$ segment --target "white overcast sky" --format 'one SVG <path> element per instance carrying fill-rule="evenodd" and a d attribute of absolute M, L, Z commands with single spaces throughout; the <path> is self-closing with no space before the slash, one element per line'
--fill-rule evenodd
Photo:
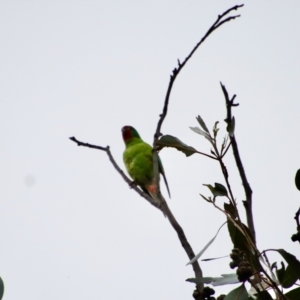
<path fill-rule="evenodd" d="M 122 158 L 124 147 L 120 130 L 123 125 L 131 125 L 137 128 L 141 136 L 150 143 L 162 108 L 170 74 L 178 59 L 182 61 L 215 20 L 216 16 L 240 1 L 199 1 L 157 0 L 151 1 L 65 0 L 13 1 L 1 0 L 0 5 L 0 105 L 1 173 L 0 202 L 0 274 L 5 284 L 5 300 L 102 299 L 191 299 L 194 286 L 184 280 L 194 275 L 190 266 L 185 266 L 188 259 L 175 233 L 163 215 L 130 189 L 113 168 L 104 152 L 77 146 L 67 138 L 74 136 L 82 141 L 104 146 L 109 145 L 118 164 L 124 169 Z M 223 82 L 231 95 L 236 94 L 239 107 L 233 110 L 236 120 L 236 136 L 248 178 L 253 189 L 254 215 L 259 249 L 284 248 L 295 255 L 299 255 L 299 245 L 291 242 L 290 237 L 296 230 L 294 215 L 299 206 L 300 195 L 294 185 L 294 175 L 300 164 L 300 34 L 300 1 L 247 1 L 238 12 L 242 17 L 223 26 L 211 35 L 180 74 L 175 83 L 170 100 L 169 112 L 162 128 L 163 134 L 172 134 L 203 152 L 210 152 L 208 141 L 190 130 L 188 126 L 198 126 L 195 117 L 200 114 L 210 129 L 217 120 L 221 122 L 220 142 L 225 134 L 225 105 L 219 82 Z M 186 157 L 175 149 L 164 149 L 161 154 L 172 194 L 169 205 L 185 232 L 195 252 L 201 250 L 225 220 L 224 216 L 199 197 L 199 193 L 210 195 L 203 183 L 224 182 L 218 163 L 201 156 Z M 225 160 L 230 176 L 230 181 L 242 215 L 244 194 L 230 150 Z M 228 255 L 233 246 L 224 227 L 204 258 Z M 230 272 L 227 259 L 201 263 L 205 276 L 215 276 Z M 227 286 L 216 293 L 230 290 L 235 286 Z M 271 256 L 271 261 L 282 260 L 277 256 Z M 223 198 L 217 201 L 222 206 Z"/>

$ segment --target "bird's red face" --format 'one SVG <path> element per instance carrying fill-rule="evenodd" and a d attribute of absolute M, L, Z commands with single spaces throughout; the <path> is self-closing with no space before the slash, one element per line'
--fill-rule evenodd
<path fill-rule="evenodd" d="M 125 126 L 123 127 L 122 128 L 122 133 L 123 139 L 125 142 L 131 138 L 132 138 L 131 127 L 129 126 Z"/>
<path fill-rule="evenodd" d="M 139 138 L 140 138 L 140 137 L 137 131 L 131 126 L 126 126 L 122 127 L 122 133 L 123 139 L 125 142 L 128 141 L 134 137 Z"/>

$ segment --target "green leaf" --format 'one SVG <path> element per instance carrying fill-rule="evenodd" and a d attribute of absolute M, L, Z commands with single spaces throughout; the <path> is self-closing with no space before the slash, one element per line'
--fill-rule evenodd
<path fill-rule="evenodd" d="M 260 264 L 258 260 L 253 254 L 250 249 L 251 249 L 251 247 L 248 243 L 247 239 L 246 238 L 234 224 L 228 218 L 228 229 L 234 248 L 238 248 L 240 250 L 245 252 L 250 263 L 254 270 L 260 270 L 261 268 Z M 252 235 L 249 230 L 247 226 L 242 223 L 239 225 L 246 231 L 249 237 L 253 240 Z"/>
<path fill-rule="evenodd" d="M 232 273 L 230 274 L 221 274 L 222 277 L 220 277 L 214 278 L 214 282 L 211 284 L 214 286 L 218 286 L 230 284 L 236 284 L 241 282 L 239 280 L 236 273 Z"/>
<path fill-rule="evenodd" d="M 216 260 L 229 257 L 229 255 L 225 255 L 227 256 L 224 256 L 212 258 L 201 259 L 201 261 L 205 261 L 203 262 L 209 261 Z"/>
<path fill-rule="evenodd" d="M 175 148 L 180 151 L 184 153 L 186 156 L 190 156 L 195 153 L 197 153 L 197 150 L 194 148 L 185 144 L 175 137 L 170 135 L 163 135 L 157 142 L 158 150 L 160 150 L 165 147 L 170 147 Z"/>
<path fill-rule="evenodd" d="M 289 269 L 288 277 L 295 278 L 300 279 L 300 261 L 293 255 L 289 253 L 283 249 L 278 249 L 274 251 L 276 251 L 279 252 L 288 264 L 287 270 Z"/>
<path fill-rule="evenodd" d="M 220 196 L 227 196 L 227 191 L 225 187 L 221 184 L 217 183 L 215 183 L 215 187 L 211 186 L 213 185 L 208 184 L 204 184 L 202 185 L 207 186 L 215 197 Z"/>
<path fill-rule="evenodd" d="M 198 285 L 203 283 L 207 284 L 211 284 L 213 281 L 213 277 L 204 277 L 200 278 L 189 278 L 185 280 L 188 282 L 194 283 Z"/>
<path fill-rule="evenodd" d="M 222 224 L 219 228 L 216 234 L 215 235 L 204 247 L 194 258 L 187 263 L 187 265 L 192 264 L 199 259 L 212 243 L 213 243 L 222 227 L 226 224 L 226 222 Z"/>
<path fill-rule="evenodd" d="M 214 286 L 218 286 L 230 284 L 234 284 L 239 283 L 236 273 L 231 273 L 233 274 L 224 274 L 220 275 L 223 277 L 212 277 L 194 278 L 188 278 L 186 281 L 194 283 L 199 285 L 200 284 L 210 284 Z"/>
<path fill-rule="evenodd" d="M 257 298 L 255 299 L 258 300 L 273 300 L 273 299 L 269 293 L 265 290 L 266 291 L 262 291 L 257 294 L 255 294 Z"/>
<path fill-rule="evenodd" d="M 231 240 L 235 249 L 236 247 L 242 251 L 244 251 L 248 252 L 249 250 L 249 246 L 247 241 L 245 237 L 237 228 L 230 219 L 229 221 L 228 219 L 227 227 L 228 225 L 228 229 L 230 236 Z"/>
<path fill-rule="evenodd" d="M 281 262 L 281 268 L 279 269 L 276 268 L 276 271 L 277 277 L 280 283 L 282 284 L 283 278 L 284 280 L 285 270 L 285 266 L 283 262 Z"/>
<path fill-rule="evenodd" d="M 226 203 L 225 201 L 224 206 L 224 210 L 234 219 L 236 219 L 237 216 L 236 211 L 233 205 L 231 204 L 233 203 Z"/>
<path fill-rule="evenodd" d="M 235 289 L 230 292 L 226 296 L 224 300 L 248 300 L 248 294 L 246 289 L 243 283 L 242 285 Z"/>
<path fill-rule="evenodd" d="M 201 117 L 200 116 L 199 114 L 197 118 L 196 116 L 196 118 L 198 122 L 202 128 L 202 129 L 208 133 L 209 133 L 209 131 L 205 123 Z"/>
<path fill-rule="evenodd" d="M 189 127 L 190 129 L 196 133 L 201 135 L 208 139 L 210 141 L 212 140 L 209 134 L 210 133 L 208 133 L 204 131 L 198 127 Z"/>
<path fill-rule="evenodd" d="M 294 284 L 297 280 L 298 279 L 296 275 L 293 271 L 291 266 L 289 265 L 285 270 L 285 266 L 283 262 L 281 262 L 282 268 L 277 270 L 276 269 L 277 277 L 278 279 L 283 288 L 289 288 L 294 285 Z"/>
<path fill-rule="evenodd" d="M 224 185 L 223 187 L 223 185 L 219 183 L 215 183 L 215 189 L 220 195 L 221 196 L 227 196 L 228 194 L 226 189 Z"/>
<path fill-rule="evenodd" d="M 285 296 L 290 300 L 299 300 L 300 298 L 300 287 L 296 288 L 290 291 L 283 295 Z"/>
<path fill-rule="evenodd" d="M 2 299 L 4 292 L 4 283 L 1 277 L 0 278 L 0 300 Z"/>
<path fill-rule="evenodd" d="M 249 251 L 249 247 L 248 242 L 246 239 L 246 238 L 243 233 L 242 234 L 238 228 L 231 222 L 233 221 L 228 220 L 228 228 L 232 242 L 234 246 L 234 248 L 238 248 L 241 250 L 246 252 Z M 240 228 L 241 226 L 243 230 L 244 229 L 252 241 L 253 241 L 252 235 L 248 228 L 245 224 L 241 223 L 240 224 Z"/>
<path fill-rule="evenodd" d="M 300 169 L 298 169 L 298 171 L 296 173 L 295 180 L 295 184 L 298 190 L 300 191 Z"/>

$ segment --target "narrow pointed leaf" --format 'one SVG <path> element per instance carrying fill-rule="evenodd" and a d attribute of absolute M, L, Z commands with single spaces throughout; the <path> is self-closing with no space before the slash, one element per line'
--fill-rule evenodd
<path fill-rule="evenodd" d="M 203 284 L 210 284 L 212 283 L 214 278 L 212 277 L 203 277 L 201 278 L 189 278 L 185 280 L 188 282 L 189 282 L 197 284 L 197 285 L 205 283 Z"/>
<path fill-rule="evenodd" d="M 214 187 L 212 185 L 208 184 L 203 184 L 203 186 L 207 186 L 210 190 L 213 195 L 214 195 Z"/>
<path fill-rule="evenodd" d="M 236 273 L 231 273 L 233 274 L 221 274 L 222 277 L 216 278 L 214 278 L 214 280 L 212 284 L 214 286 L 219 286 L 223 285 L 232 284 L 240 283 L 239 279 L 238 278 Z"/>
<path fill-rule="evenodd" d="M 285 266 L 283 262 L 281 262 L 281 268 L 279 269 L 276 268 L 276 274 L 278 279 L 281 284 L 282 284 L 283 278 L 284 280 L 285 270 Z"/>
<path fill-rule="evenodd" d="M 186 265 L 192 264 L 197 260 L 199 259 L 212 243 L 213 243 L 222 227 L 226 224 L 226 222 L 222 224 L 219 228 L 216 234 L 205 246 L 193 259 L 189 261 Z"/>
<path fill-rule="evenodd" d="M 288 264 L 287 270 L 289 267 L 289 276 L 292 276 L 292 278 L 297 277 L 295 278 L 300 279 L 300 261 L 293 255 L 289 253 L 283 249 L 279 249 L 275 250 L 278 251 L 282 256 Z"/>
<path fill-rule="evenodd" d="M 201 261 L 207 261 L 216 260 L 229 257 L 229 255 L 225 255 L 227 256 L 224 256 L 213 258 L 202 259 Z"/>
<path fill-rule="evenodd" d="M 295 184 L 298 190 L 300 191 L 300 168 L 296 173 L 295 180 Z"/>
<path fill-rule="evenodd" d="M 169 135 L 163 135 L 157 142 L 158 150 L 160 150 L 165 147 L 170 147 L 175 148 L 180 151 L 184 153 L 186 156 L 190 156 L 195 153 L 197 153 L 197 150 L 194 148 L 185 144 L 177 138 L 173 136 Z"/>
<path fill-rule="evenodd" d="M 237 248 L 245 252 L 250 263 L 254 269 L 254 271 L 256 270 L 260 270 L 261 268 L 260 264 L 256 257 L 255 257 L 251 251 L 251 246 L 248 242 L 245 236 L 240 231 L 232 222 L 232 221 L 228 220 L 227 225 L 228 223 L 228 229 L 234 248 Z M 251 234 L 247 226 L 243 224 L 240 224 L 242 228 L 246 231 L 249 237 L 253 239 Z"/>
<path fill-rule="evenodd" d="M 246 289 L 243 283 L 242 285 L 235 289 L 230 292 L 226 296 L 224 300 L 248 300 L 248 294 Z"/>
<path fill-rule="evenodd" d="M 194 278 L 189 278 L 185 281 L 191 282 L 197 284 L 210 284 L 214 286 L 219 286 L 223 285 L 240 283 L 240 282 L 237 277 L 236 273 L 231 273 L 233 274 L 222 274 L 221 277 L 212 277 Z"/>
<path fill-rule="evenodd" d="M 198 127 L 190 127 L 190 129 L 196 133 L 197 133 L 203 136 L 209 140 L 211 141 L 211 138 L 209 134 Z"/>
<path fill-rule="evenodd" d="M 239 229 L 231 222 L 233 221 L 228 220 L 227 225 L 228 223 L 228 230 L 230 234 L 231 239 L 234 246 L 234 248 L 238 248 L 243 251 L 248 252 L 249 252 L 249 247 L 248 242 L 246 239 L 246 238 L 243 233 L 241 233 Z M 244 223 L 240 224 L 243 229 L 247 232 L 251 239 L 251 234 L 248 228 Z"/>
<path fill-rule="evenodd" d="M 284 288 L 289 288 L 293 286 L 298 279 L 296 275 L 293 271 L 291 266 L 289 264 L 285 270 L 285 267 L 283 261 L 282 264 L 282 268 L 277 270 L 276 269 L 277 277 L 279 282 L 282 286 Z"/>
<path fill-rule="evenodd" d="M 237 217 L 236 211 L 232 203 L 226 203 L 225 201 L 224 206 L 224 210 L 234 219 L 238 218 Z"/>
<path fill-rule="evenodd" d="M 290 300 L 299 300 L 300 298 L 300 287 L 296 288 L 290 291 L 283 295 L 285 296 Z"/>
<path fill-rule="evenodd" d="M 205 123 L 201 117 L 200 116 L 199 114 L 197 118 L 196 116 L 196 118 L 198 122 L 202 128 L 202 129 L 208 133 L 209 133 L 209 131 Z"/>
<path fill-rule="evenodd" d="M 207 186 L 215 197 L 220 196 L 227 196 L 227 191 L 225 187 L 221 184 L 217 183 L 215 183 L 215 187 L 211 186 L 213 185 L 208 184 L 204 184 L 202 185 Z"/>

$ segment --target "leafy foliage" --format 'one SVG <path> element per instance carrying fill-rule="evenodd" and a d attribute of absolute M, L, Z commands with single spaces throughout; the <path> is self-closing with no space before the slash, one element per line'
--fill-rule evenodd
<path fill-rule="evenodd" d="M 160 150 L 164 148 L 165 147 L 169 147 L 177 149 L 179 151 L 183 152 L 186 156 L 190 156 L 197 152 L 197 150 L 192 147 L 187 145 L 181 141 L 177 138 L 173 136 L 169 135 L 163 135 L 157 142 L 157 150 Z"/>

